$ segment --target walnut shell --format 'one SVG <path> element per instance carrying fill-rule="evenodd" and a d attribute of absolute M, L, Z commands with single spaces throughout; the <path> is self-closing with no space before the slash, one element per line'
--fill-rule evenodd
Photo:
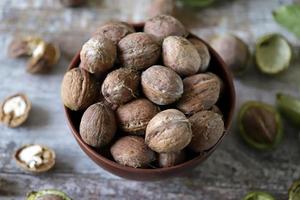
<path fill-rule="evenodd" d="M 128 35 L 122 39 L 121 40 L 118 44 L 118 49 L 119 57 L 121 64 L 125 67 L 129 67 L 138 70 L 142 70 L 147 68 L 156 63 L 158 59 L 160 56 L 161 50 L 161 46 L 157 43 L 152 35 L 146 33 L 140 32 L 136 33 L 133 33 Z"/>
<path fill-rule="evenodd" d="M 89 73 L 82 69 L 78 68 L 74 68 L 67 72 L 64 76 L 61 87 L 61 94 L 62 100 L 65 106 L 72 110 L 76 111 L 85 109 L 92 104 L 97 101 L 98 97 L 99 96 L 100 96 L 99 84 L 98 83 Z"/>
<path fill-rule="evenodd" d="M 202 74 L 197 74 L 183 79 L 184 92 L 181 98 L 177 104 L 177 108 L 186 114 L 190 115 L 197 112 L 201 110 L 207 110 L 211 108 L 217 101 L 219 97 L 221 84 L 219 78 L 215 74 L 209 73 L 204 73 Z"/>
<path fill-rule="evenodd" d="M 114 104 L 120 105 L 125 103 L 131 100 L 132 99 L 137 97 L 138 93 L 138 89 L 140 81 L 140 74 L 136 71 L 129 68 L 120 68 L 118 69 L 113 71 L 108 74 L 104 81 L 102 85 L 102 93 L 104 97 L 109 103 Z"/>
<path fill-rule="evenodd" d="M 144 31 L 145 32 L 153 35 L 160 41 L 169 36 L 180 36 L 185 37 L 189 34 L 188 33 L 186 29 L 182 23 L 175 18 L 171 16 L 167 15 L 158 15 L 150 19 L 145 22 Z"/>
<path fill-rule="evenodd" d="M 117 49 L 115 44 L 110 40 L 104 37 L 100 36 L 95 36 L 91 38 L 83 45 L 80 54 L 81 63 L 80 67 L 95 75 L 100 77 L 102 76 L 113 67 L 113 65 L 116 59 L 117 53 Z"/>
<path fill-rule="evenodd" d="M 232 72 L 236 75 L 240 74 L 246 70 L 251 59 L 251 55 L 248 47 L 246 43 L 239 38 L 233 35 L 227 34 L 228 35 L 219 36 L 215 38 L 211 41 L 211 45 L 222 58 Z"/>
<path fill-rule="evenodd" d="M 127 132 L 131 132 L 140 134 L 140 133 L 144 134 L 144 132 L 148 123 L 159 111 L 159 107 L 153 104 L 153 103 L 146 99 L 137 99 L 119 107 L 116 112 L 117 118 L 120 126 L 123 131 Z"/>
<path fill-rule="evenodd" d="M 177 165 L 184 162 L 186 156 L 184 151 L 178 151 L 180 152 L 163 153 L 158 154 L 158 163 L 160 167 L 169 167 Z"/>
<path fill-rule="evenodd" d="M 150 17 L 154 17 L 158 15 L 164 14 L 165 15 L 174 15 L 176 10 L 176 1 L 174 0 L 153 0 L 148 9 L 148 14 Z"/>
<path fill-rule="evenodd" d="M 183 93 L 183 83 L 181 79 L 172 69 L 162 66 L 158 65 L 154 65 L 142 73 L 141 79 L 141 83 L 143 91 L 146 97 L 153 102 L 159 105 L 165 105 L 170 104 L 174 102 L 180 98 Z"/>
<path fill-rule="evenodd" d="M 107 106 L 102 102 L 100 102 L 90 106 L 84 113 L 81 120 L 79 131 L 80 129 L 80 134 L 84 142 L 93 147 L 98 148 L 102 147 L 110 143 L 110 142 L 114 136 L 117 128 L 115 116 L 113 111 Z"/>
<path fill-rule="evenodd" d="M 55 163 L 56 155 L 54 151 L 50 148 L 42 145 L 32 144 L 29 144 L 25 145 L 20 148 L 18 148 L 14 155 L 14 159 L 16 160 L 17 165 L 21 167 L 23 170 L 34 173 L 42 173 L 48 171 L 54 167 Z M 40 151 L 32 151 L 28 149 L 33 147 L 33 148 L 37 147 L 40 148 Z"/>
<path fill-rule="evenodd" d="M 194 151 L 197 152 L 208 150 L 214 146 L 216 144 L 223 134 L 224 130 L 224 123 L 222 119 L 222 116 L 218 114 L 211 111 L 201 111 L 196 113 L 189 118 L 189 120 L 192 126 L 193 136 L 191 142 L 188 147 Z"/>
<path fill-rule="evenodd" d="M 135 31 L 134 27 L 125 22 L 117 21 L 112 21 L 106 23 L 97 29 L 94 35 L 98 35 L 106 37 L 106 38 L 111 40 L 116 45 L 117 45 L 119 41 L 127 35 L 135 32 Z"/>
<path fill-rule="evenodd" d="M 115 161 L 123 165 L 136 168 L 145 167 L 149 166 L 150 163 L 155 160 L 155 154 L 145 143 L 143 138 L 142 137 L 134 136 L 126 136 L 121 138 L 112 145 L 111 149 L 111 153 Z"/>
<path fill-rule="evenodd" d="M 166 38 L 165 38 L 162 45 L 163 57 L 163 59 L 164 65 L 171 68 L 179 74 L 179 75 L 184 76 L 189 76 L 195 74 L 199 71 L 201 63 L 201 59 L 199 54 L 195 46 L 189 41 L 185 38 L 177 36 L 170 36 Z"/>
<path fill-rule="evenodd" d="M 146 129 L 145 141 L 148 146 L 153 150 L 160 153 L 178 152 L 184 148 L 190 143 L 192 136 L 191 124 L 190 123 L 183 113 L 175 109 L 169 109 L 161 112 L 154 116 L 150 121 Z"/>
<path fill-rule="evenodd" d="M 208 49 L 206 45 L 200 40 L 196 38 L 189 38 L 188 40 L 195 46 L 199 54 L 201 60 L 200 69 L 199 71 L 201 72 L 205 72 L 209 66 L 210 61 L 211 57 Z"/>
<path fill-rule="evenodd" d="M 25 94 L 19 93 L 8 97 L 1 103 L 0 108 L 0 122 L 12 128 L 18 127 L 19 126 L 23 124 L 27 119 L 29 115 L 31 108 L 31 103 L 29 99 Z"/>

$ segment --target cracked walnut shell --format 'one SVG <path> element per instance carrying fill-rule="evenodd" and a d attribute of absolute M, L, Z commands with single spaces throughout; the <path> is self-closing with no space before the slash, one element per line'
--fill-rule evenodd
<path fill-rule="evenodd" d="M 13 128 L 17 127 L 21 125 L 27 120 L 29 113 L 31 109 L 31 103 L 27 96 L 25 94 L 19 93 L 14 95 L 13 95 L 6 98 L 1 105 L 0 116 L 0 122 L 1 122 L 8 126 Z"/>

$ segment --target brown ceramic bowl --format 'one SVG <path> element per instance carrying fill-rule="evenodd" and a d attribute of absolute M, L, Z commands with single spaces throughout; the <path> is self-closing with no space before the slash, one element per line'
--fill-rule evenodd
<path fill-rule="evenodd" d="M 156 180 L 170 177 L 174 177 L 189 171 L 203 162 L 211 155 L 226 135 L 226 130 L 228 130 L 232 121 L 235 103 L 235 94 L 232 76 L 225 64 L 218 54 L 206 43 L 203 41 L 208 46 L 211 56 L 211 62 L 208 70 L 218 75 L 223 80 L 224 88 L 222 95 L 217 104 L 223 114 L 225 125 L 225 132 L 216 145 L 206 152 L 199 154 L 194 154 L 190 151 L 189 160 L 181 164 L 172 167 L 164 168 L 148 168 L 146 169 L 134 168 L 123 166 L 113 161 L 108 149 L 100 151 L 89 146 L 81 139 L 79 132 L 79 126 L 82 113 L 80 112 L 74 112 L 65 107 L 64 108 L 68 123 L 73 135 L 83 151 L 97 164 L 104 169 L 118 176 L 129 179 L 145 181 Z M 79 66 L 80 62 L 80 56 L 78 52 L 73 59 L 68 69 L 71 69 Z M 135 29 L 142 32 L 143 24 L 134 24 Z M 188 37 L 198 37 L 192 34 L 191 33 Z"/>

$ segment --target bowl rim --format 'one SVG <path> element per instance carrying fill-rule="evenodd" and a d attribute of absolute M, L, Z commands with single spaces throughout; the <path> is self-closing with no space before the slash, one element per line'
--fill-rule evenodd
<path fill-rule="evenodd" d="M 92 160 L 96 162 L 96 159 L 105 164 L 119 170 L 125 171 L 129 173 L 148 174 L 158 174 L 189 166 L 193 166 L 199 162 L 203 161 L 211 155 L 222 141 L 227 134 L 230 127 L 232 123 L 235 108 L 236 100 L 236 95 L 233 80 L 233 76 L 229 69 L 221 58 L 213 48 L 206 42 L 202 39 L 195 35 L 190 32 L 188 38 L 194 37 L 198 39 L 204 43 L 208 47 L 210 54 L 213 54 L 215 58 L 220 65 L 219 67 L 222 68 L 227 83 L 228 91 L 230 91 L 230 105 L 231 109 L 229 109 L 227 118 L 227 123 L 225 123 L 225 129 L 223 134 L 216 144 L 204 153 L 205 154 L 200 154 L 193 158 L 177 165 L 169 167 L 163 168 L 133 168 L 128 166 L 124 166 L 99 154 L 96 150 L 85 143 L 80 136 L 80 134 L 72 123 L 69 115 L 71 111 L 67 107 L 63 105 L 64 109 L 65 117 L 66 115 L 68 125 L 72 133 L 76 140 L 83 150 Z M 68 71 L 73 68 L 79 67 L 80 61 L 80 50 L 73 58 L 68 67 L 67 70 Z M 145 24 L 143 23 L 139 23 L 130 25 L 140 28 Z"/>

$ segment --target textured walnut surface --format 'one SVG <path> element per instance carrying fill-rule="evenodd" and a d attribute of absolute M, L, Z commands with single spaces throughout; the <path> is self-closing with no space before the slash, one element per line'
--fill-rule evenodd
<path fill-rule="evenodd" d="M 239 137 L 234 127 L 229 132 L 224 141 L 208 160 L 184 177 L 155 182 L 138 182 L 122 179 L 112 175 L 99 167 L 88 158 L 79 147 L 67 127 L 60 98 L 60 85 L 67 66 L 75 52 L 79 50 L 81 45 L 86 41 L 99 25 L 112 18 L 133 21 L 143 21 L 150 0 L 115 0 L 89 1 L 93 8 L 65 9 L 60 5 L 59 0 L 0 0 L 0 43 L 2 47 L 0 51 L 1 65 L 0 69 L 1 85 L 0 96 L 2 100 L 11 94 L 19 91 L 26 93 L 33 103 L 32 112 L 23 128 L 11 129 L 0 125 L 0 200 L 23 200 L 26 193 L 30 191 L 48 188 L 56 188 L 64 191 L 75 199 L 89 199 L 93 200 L 104 199 L 140 199 L 149 200 L 154 198 L 168 200 L 180 199 L 195 200 L 201 199 L 210 200 L 220 199 L 225 200 L 234 200 L 241 199 L 246 192 L 253 189 L 266 190 L 273 193 L 280 200 L 287 200 L 287 189 L 294 179 L 300 178 L 299 131 L 285 123 L 285 136 L 283 142 L 278 149 L 272 152 L 257 152 L 247 147 Z M 256 37 L 264 33 L 277 32 L 284 34 L 299 52 L 300 46 L 300 41 L 276 24 L 271 16 L 271 11 L 280 5 L 292 3 L 292 0 L 236 0 L 222 0 L 220 5 L 208 9 L 196 10 L 184 10 L 180 9 L 179 18 L 194 33 L 206 39 L 218 33 L 231 32 L 236 34 L 253 46 Z M 7 47 L 13 37 L 22 34 L 37 34 L 59 43 L 62 49 L 62 59 L 49 75 L 39 76 L 30 75 L 25 72 L 26 61 L 22 60 L 9 59 L 7 55 Z M 298 95 L 299 89 L 300 64 L 298 59 L 285 74 L 275 78 L 269 78 L 261 75 L 253 68 L 244 76 L 236 80 L 235 84 L 238 95 L 237 109 L 246 99 L 261 100 L 270 103 L 274 103 L 274 96 L 277 91 L 285 91 L 291 94 Z M 55 167 L 52 171 L 41 176 L 26 174 L 17 167 L 11 156 L 20 145 L 36 142 L 52 147 L 57 152 L 57 162 Z"/>

